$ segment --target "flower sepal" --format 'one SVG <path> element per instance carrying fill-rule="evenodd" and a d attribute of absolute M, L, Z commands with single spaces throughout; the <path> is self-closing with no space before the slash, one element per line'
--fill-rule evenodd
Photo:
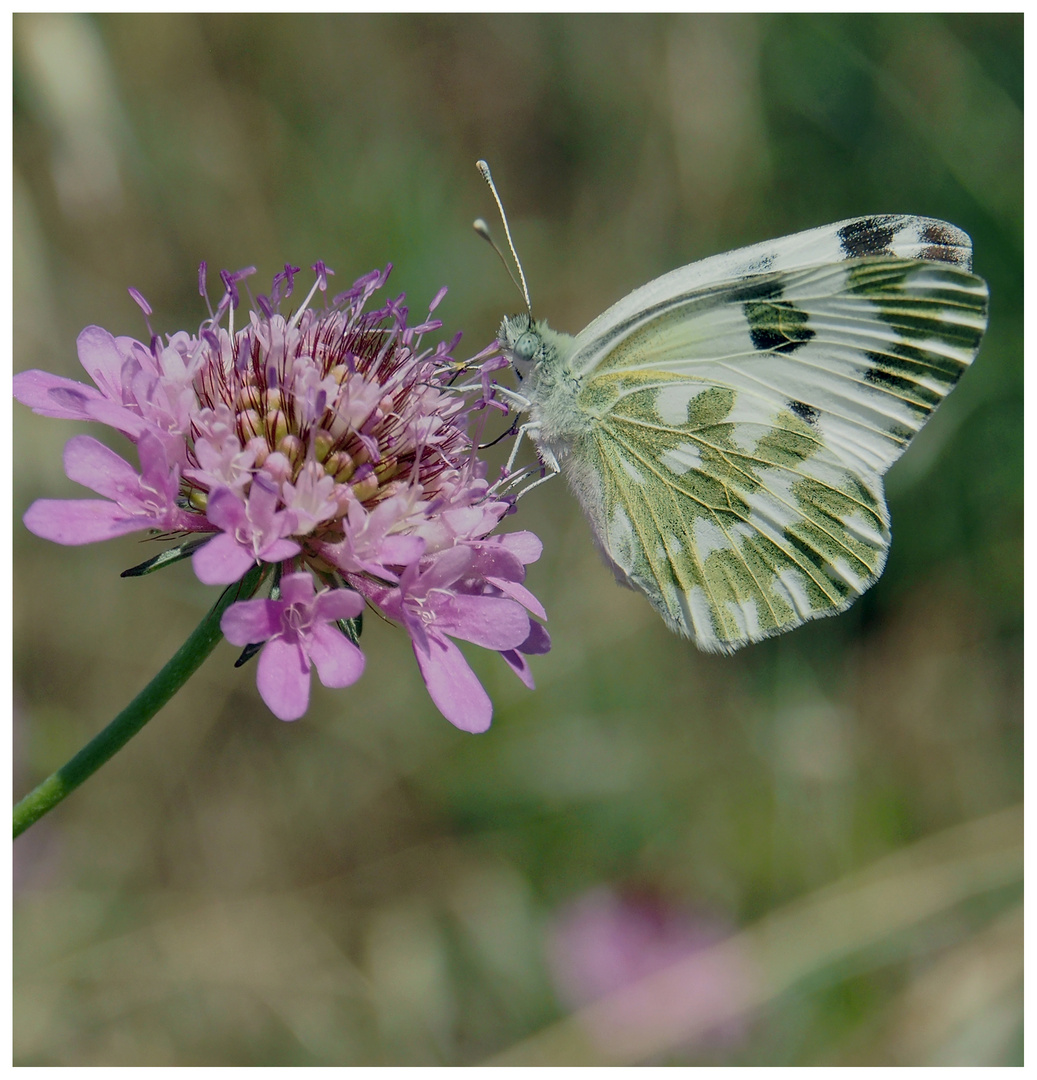
<path fill-rule="evenodd" d="M 266 642 L 264 640 L 246 645 L 234 663 L 234 667 L 238 668 L 243 666 L 261 651 Z"/>
<path fill-rule="evenodd" d="M 143 576 L 192 556 L 195 551 L 209 540 L 209 535 L 192 537 L 172 548 L 167 549 L 156 556 L 121 572 L 120 576 L 126 578 Z"/>

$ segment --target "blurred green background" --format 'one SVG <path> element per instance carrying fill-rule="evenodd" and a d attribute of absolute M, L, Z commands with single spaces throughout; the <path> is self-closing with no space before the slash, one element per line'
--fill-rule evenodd
<path fill-rule="evenodd" d="M 648 895 L 685 923 L 747 932 L 889 855 L 890 888 L 911 889 L 919 841 L 936 836 L 945 868 L 931 880 L 935 905 L 892 933 L 845 917 L 785 983 L 758 955 L 757 983 L 720 1036 L 678 1031 L 608 1060 L 743 1064 L 1021 1064 L 1021 851 L 1013 839 L 1022 786 L 1022 16 L 18 16 L 14 18 L 14 365 L 81 378 L 74 338 L 87 323 L 143 338 L 130 284 L 150 299 L 158 332 L 199 326 L 196 269 L 257 265 L 264 282 L 285 262 L 328 261 L 343 284 L 386 261 L 416 311 L 445 283 L 452 290 L 437 313 L 474 354 L 520 304 L 502 269 L 469 225 L 494 210 L 473 161 L 489 159 L 512 220 L 538 315 L 570 333 L 649 277 L 715 252 L 870 211 L 940 216 L 968 230 L 992 294 L 990 327 L 976 364 L 887 479 L 895 542 L 883 579 L 848 613 L 726 657 L 705 656 L 667 631 L 645 601 L 613 584 L 562 481 L 539 487 L 514 520 L 546 543 L 527 581 L 547 606 L 554 651 L 533 661 L 538 689 L 529 693 L 492 654 L 469 654 L 497 706 L 491 731 L 478 737 L 456 731 L 431 706 L 402 631 L 367 619 L 365 677 L 347 692 L 315 687 L 309 715 L 291 726 L 271 717 L 225 643 L 188 686 L 117 758 L 15 844 L 14 1047 L 18 1065 L 320 1065 L 475 1064 L 505 1053 L 525 1061 L 546 1028 L 558 1060 L 597 1060 L 594 1037 L 581 1049 L 555 977 L 559 918 L 588 891 Z M 84 495 L 62 475 L 61 446 L 82 426 L 40 418 L 15 405 L 14 792 L 21 796 L 99 730 L 174 652 L 216 596 L 181 565 L 140 581 L 117 576 L 144 557 L 136 537 L 65 550 L 29 535 L 19 518 L 34 498 Z M 991 869 L 958 826 L 1008 821 L 1005 859 Z"/>

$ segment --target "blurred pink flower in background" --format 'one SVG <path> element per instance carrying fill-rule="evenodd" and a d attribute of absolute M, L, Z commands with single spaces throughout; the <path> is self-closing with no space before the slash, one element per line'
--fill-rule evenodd
<path fill-rule="evenodd" d="M 649 1018 L 676 1010 L 688 1018 L 691 1037 L 704 1032 L 703 1042 L 713 1048 L 734 1046 L 745 1039 L 745 1023 L 739 1019 L 712 1025 L 708 1018 L 741 999 L 744 972 L 713 963 L 688 966 L 688 977 L 679 984 L 679 1001 L 634 997 L 619 994 L 655 974 L 704 953 L 730 935 L 732 928 L 719 919 L 696 914 L 646 890 L 620 890 L 601 885 L 581 895 L 555 915 L 547 937 L 548 963 L 559 1001 L 570 1010 L 576 1011 L 612 995 L 620 995 L 610 1017 L 619 1027 L 636 1027 Z M 605 1043 L 619 1033 L 615 1030 L 594 1030 L 590 1033 Z"/>

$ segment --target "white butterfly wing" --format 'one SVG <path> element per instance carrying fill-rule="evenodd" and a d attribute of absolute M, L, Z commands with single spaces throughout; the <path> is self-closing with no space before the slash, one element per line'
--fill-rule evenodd
<path fill-rule="evenodd" d="M 881 256 L 944 262 L 970 272 L 972 268 L 972 241 L 962 229 L 938 219 L 904 215 L 875 215 L 850 219 L 705 258 L 661 276 L 633 291 L 600 315 L 577 336 L 577 350 L 581 355 L 573 358 L 571 366 L 576 371 L 590 370 L 596 364 L 595 351 L 584 353 L 580 346 L 607 341 L 615 327 L 639 312 L 645 312 L 701 288 L 714 287 L 764 273 L 795 270 L 868 257 Z"/>
<path fill-rule="evenodd" d="M 987 286 L 969 273 L 971 244 L 959 229 L 928 219 L 885 217 L 846 222 L 703 261 L 666 275 L 623 299 L 579 335 L 562 363 L 566 377 L 535 385 L 534 415 L 541 423 L 541 441 L 557 453 L 590 520 L 599 544 L 621 580 L 643 591 L 671 627 L 710 651 L 728 651 L 814 618 L 844 610 L 881 572 L 889 545 L 889 524 L 881 477 L 974 357 L 986 323 Z M 579 388 L 569 399 L 562 384 Z"/>

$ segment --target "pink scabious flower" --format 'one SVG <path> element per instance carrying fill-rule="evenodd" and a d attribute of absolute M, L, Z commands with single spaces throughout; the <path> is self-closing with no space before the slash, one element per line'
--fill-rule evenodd
<path fill-rule="evenodd" d="M 280 580 L 280 599 L 254 599 L 235 603 L 223 615 L 221 629 L 232 644 L 246 646 L 254 642 L 264 642 L 258 663 L 257 686 L 263 699 L 274 714 L 283 720 L 294 720 L 303 715 L 308 705 L 311 663 L 316 666 L 321 683 L 329 687 L 345 687 L 356 681 L 363 671 L 364 659 L 359 649 L 332 623 L 357 617 L 363 609 L 363 599 L 359 594 L 346 589 L 325 589 L 315 594 L 313 577 L 304 571 L 286 575 Z"/>
<path fill-rule="evenodd" d="M 341 295 L 327 298 L 329 268 L 315 264 L 316 283 L 297 311 L 285 317 L 279 309 L 293 291 L 296 266 L 276 275 L 270 296 L 258 295 L 244 325 L 235 330 L 241 283 L 254 269 L 222 274 L 224 295 L 196 334 L 151 335 L 149 345 L 90 326 L 78 336 L 79 357 L 94 386 L 35 370 L 15 376 L 15 397 L 43 416 L 104 422 L 135 443 L 141 471 L 93 439 L 77 435 L 65 447 L 66 474 L 102 499 L 38 500 L 23 518 L 31 532 L 61 544 L 81 544 L 145 529 L 179 543 L 128 572 L 138 575 L 190 556 L 195 573 L 205 584 L 232 585 L 259 564 L 270 596 L 234 603 L 221 619 L 224 635 L 251 656 L 263 642 L 256 680 L 265 703 L 283 720 L 299 718 L 308 705 L 311 665 L 326 686 L 345 687 L 361 676 L 364 659 L 356 644 L 365 600 L 406 629 L 430 696 L 449 721 L 465 731 L 484 731 L 492 718 L 491 702 L 452 639 L 465 640 L 496 651 L 532 687 L 527 657 L 550 649 L 543 608 L 523 584 L 526 565 L 540 556 L 540 541 L 530 532 L 494 533 L 515 502 L 494 493 L 471 431 L 477 413 L 488 405 L 502 409 L 491 374 L 504 363 L 491 347 L 463 364 L 450 355 L 461 337 L 424 348 L 422 338 L 443 325 L 430 316 L 446 291 L 437 294 L 419 325 L 409 327 L 403 295 L 368 310 L 392 268 L 367 274 Z M 152 311 L 136 290 L 129 291 L 148 317 Z M 204 263 L 199 291 L 206 296 Z"/>
<path fill-rule="evenodd" d="M 612 1009 L 594 1016 L 592 1036 L 606 1044 L 627 1030 L 682 1027 L 700 1040 L 716 1047 L 736 1045 L 744 1039 L 745 1025 L 739 1014 L 753 978 L 748 968 L 733 957 L 711 950 L 731 934 L 731 927 L 721 920 L 671 903 L 653 890 L 616 889 L 602 884 L 582 894 L 559 911 L 547 929 L 547 960 L 558 998 L 566 1008 L 578 1010 L 616 994 Z M 650 979 L 667 968 L 679 973 L 670 987 L 671 998 L 663 998 Z"/>

